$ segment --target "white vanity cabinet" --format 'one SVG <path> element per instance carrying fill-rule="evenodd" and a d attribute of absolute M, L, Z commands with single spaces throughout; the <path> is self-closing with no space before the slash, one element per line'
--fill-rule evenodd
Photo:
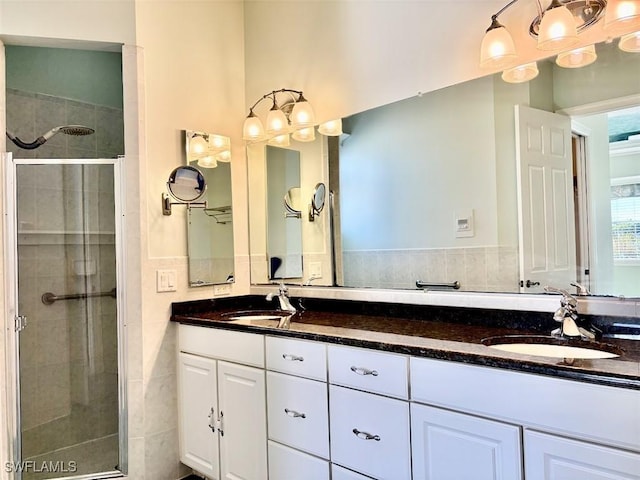
<path fill-rule="evenodd" d="M 331 461 L 335 464 L 374 478 L 384 480 L 411 480 L 411 463 L 407 372 L 408 360 L 405 356 L 342 346 L 328 346 L 330 392 L 329 390 L 331 451 Z"/>
<path fill-rule="evenodd" d="M 640 454 L 542 433 L 533 431 L 525 431 L 524 437 L 525 461 L 525 474 L 527 479 L 540 480 L 640 480 Z M 640 428 L 640 424 L 635 427 Z"/>
<path fill-rule="evenodd" d="M 485 480 L 505 479 L 512 480 L 522 480 L 522 474 L 520 437 L 521 432 L 519 427 L 438 408 L 412 403 L 411 408 L 411 426 L 413 473 L 414 479 L 443 480 L 458 480 L 462 479 Z"/>
<path fill-rule="evenodd" d="M 266 341 L 268 435 L 269 441 L 269 479 L 274 480 L 329 480 L 329 413 L 327 383 L 326 347 L 323 343 L 301 340 L 267 336 Z"/>
<path fill-rule="evenodd" d="M 267 461 L 264 354 L 264 336 L 180 324 L 179 331 L 178 391 L 180 435 L 180 460 L 186 465 L 214 480 L 220 479 L 267 480 Z"/>

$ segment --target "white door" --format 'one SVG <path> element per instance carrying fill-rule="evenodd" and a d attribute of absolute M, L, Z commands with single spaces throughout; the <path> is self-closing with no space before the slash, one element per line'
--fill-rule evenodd
<path fill-rule="evenodd" d="M 265 374 L 264 370 L 219 361 L 218 366 L 218 389 L 221 420 L 220 429 L 220 449 L 221 477 L 225 480 L 267 480 L 267 450 Z"/>
<path fill-rule="evenodd" d="M 219 471 L 218 450 L 219 438 L 215 422 L 219 414 L 217 400 L 216 361 L 211 359 L 180 352 L 179 357 L 179 414 L 180 436 L 180 458 L 181 462 L 213 480 L 219 479 Z"/>
<path fill-rule="evenodd" d="M 576 279 L 575 218 L 573 200 L 573 176 L 570 117 L 518 105 L 515 107 L 518 190 L 520 270 L 521 292 L 530 293 L 541 292 L 545 284 L 567 289 Z"/>
<path fill-rule="evenodd" d="M 459 480 L 463 479 L 484 480 L 522 480 L 520 431 L 518 427 L 423 405 L 411 404 L 411 422 L 413 473 L 413 480 Z M 533 475 L 532 479 L 540 478 Z"/>
<path fill-rule="evenodd" d="M 525 474 L 527 479 L 546 480 L 640 480 L 640 454 L 572 440 L 536 432 L 526 431 L 524 436 L 525 450 Z"/>

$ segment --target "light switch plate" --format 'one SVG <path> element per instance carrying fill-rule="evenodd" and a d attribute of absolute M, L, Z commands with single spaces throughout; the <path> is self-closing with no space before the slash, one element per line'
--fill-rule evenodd
<path fill-rule="evenodd" d="M 157 270 L 157 292 L 172 292 L 177 290 L 177 270 Z"/>
<path fill-rule="evenodd" d="M 459 238 L 464 237 L 472 237 L 475 235 L 474 228 L 474 212 L 472 208 L 467 210 L 459 210 L 455 212 L 455 223 L 454 227 L 455 231 L 455 237 Z"/>
<path fill-rule="evenodd" d="M 214 296 L 219 296 L 230 295 L 232 290 L 232 286 L 228 284 L 220 284 L 218 285 L 214 285 L 213 292 Z"/>

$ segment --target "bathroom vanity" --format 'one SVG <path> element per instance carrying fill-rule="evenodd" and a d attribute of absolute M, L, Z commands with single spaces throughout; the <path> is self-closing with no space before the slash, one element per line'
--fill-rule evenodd
<path fill-rule="evenodd" d="M 181 461 L 209 478 L 361 480 L 369 478 L 397 480 L 495 479 L 532 480 L 640 479 L 640 348 L 635 341 L 609 340 L 625 351 L 619 359 L 565 361 L 496 351 L 479 343 L 483 337 L 524 331 L 504 324 L 474 324 L 473 319 L 430 320 L 419 308 L 365 313 L 307 310 L 293 318 L 289 329 L 276 329 L 278 321 L 259 314 L 230 321 L 231 312 L 240 310 L 239 305 L 213 301 L 174 304 L 172 320 L 179 322 L 179 392 Z M 249 297 L 248 312 L 256 308 L 256 297 Z"/>

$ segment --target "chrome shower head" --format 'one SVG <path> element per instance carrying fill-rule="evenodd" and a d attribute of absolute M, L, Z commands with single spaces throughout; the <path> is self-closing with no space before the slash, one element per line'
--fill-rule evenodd
<path fill-rule="evenodd" d="M 53 136 L 59 133 L 75 136 L 81 136 L 93 134 L 96 131 L 92 128 L 80 125 L 67 125 L 65 126 L 59 126 L 50 130 L 43 135 L 39 137 L 34 141 L 29 143 L 24 142 L 8 131 L 6 133 L 7 137 L 17 146 L 24 149 L 35 149 L 42 145 Z"/>

